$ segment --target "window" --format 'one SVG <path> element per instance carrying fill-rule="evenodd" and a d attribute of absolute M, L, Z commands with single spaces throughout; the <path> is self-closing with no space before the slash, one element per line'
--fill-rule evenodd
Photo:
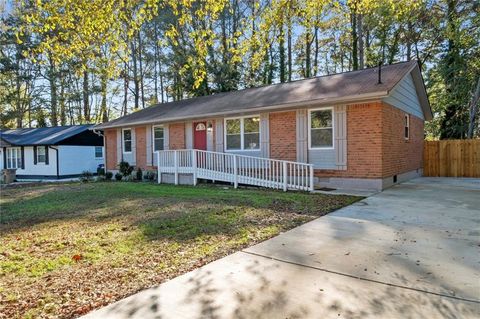
<path fill-rule="evenodd" d="M 40 146 L 38 147 L 37 148 L 36 154 L 37 158 L 37 163 L 46 163 L 46 147 Z"/>
<path fill-rule="evenodd" d="M 409 138 L 409 114 L 405 114 L 404 132 L 404 137 L 407 141 Z"/>
<path fill-rule="evenodd" d="M 130 153 L 132 149 L 132 136 L 131 129 L 124 129 L 123 132 L 123 152 L 126 153 Z"/>
<path fill-rule="evenodd" d="M 233 119 L 229 120 L 226 120 L 226 149 L 229 150 L 237 150 L 241 149 L 241 120 L 239 119 Z"/>
<path fill-rule="evenodd" d="M 21 149 L 17 147 L 13 148 L 7 148 L 7 168 L 12 169 L 17 169 L 22 167 Z"/>
<path fill-rule="evenodd" d="M 259 118 L 245 118 L 243 124 L 244 122 L 244 149 L 259 149 L 259 141 L 260 137 L 259 132 L 260 127 L 259 126 Z"/>
<path fill-rule="evenodd" d="M 154 147 L 154 151 L 159 151 L 164 149 L 164 128 L 161 126 L 156 126 L 158 127 L 153 127 L 153 131 Z"/>
<path fill-rule="evenodd" d="M 196 131 L 202 131 L 206 130 L 206 127 L 204 123 L 198 123 L 195 128 Z"/>
<path fill-rule="evenodd" d="M 96 146 L 95 149 L 95 158 L 103 158 L 103 147 L 99 146 Z"/>
<path fill-rule="evenodd" d="M 259 117 L 244 117 L 246 118 L 225 119 L 226 132 L 225 136 L 226 140 L 226 150 L 256 150 L 260 149 L 260 121 Z"/>
<path fill-rule="evenodd" d="M 309 113 L 310 141 L 310 148 L 314 149 L 317 148 L 319 149 L 324 148 L 333 148 L 333 109 L 322 109 L 320 110 L 314 110 Z"/>

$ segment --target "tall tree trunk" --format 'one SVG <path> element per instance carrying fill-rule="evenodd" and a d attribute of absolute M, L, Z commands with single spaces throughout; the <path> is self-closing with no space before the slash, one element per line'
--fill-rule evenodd
<path fill-rule="evenodd" d="M 60 108 L 60 125 L 65 127 L 67 118 L 66 117 L 66 113 L 65 94 L 64 80 L 62 77 L 60 80 L 60 96 L 59 100 Z"/>
<path fill-rule="evenodd" d="M 89 78 L 88 80 L 89 75 L 87 70 L 86 69 L 83 73 L 83 92 L 82 90 L 83 96 L 83 115 L 85 123 L 89 123 L 90 121 L 90 115 L 89 94 Z"/>
<path fill-rule="evenodd" d="M 107 76 L 106 71 L 102 71 L 101 78 L 101 94 L 102 98 L 101 103 L 101 108 L 100 112 L 102 120 L 103 123 L 108 122 L 108 118 L 107 99 Z"/>
<path fill-rule="evenodd" d="M 285 70 L 285 36 L 283 22 L 280 25 L 279 47 L 279 73 L 280 81 L 281 83 L 285 82 L 286 78 Z"/>
<path fill-rule="evenodd" d="M 363 15 L 358 13 L 357 18 L 357 23 L 358 49 L 359 69 L 363 69 L 364 67 L 364 50 L 363 31 Z"/>
<path fill-rule="evenodd" d="M 222 51 L 221 66 L 215 72 L 215 78 L 219 80 L 220 83 L 216 83 L 222 92 L 231 90 L 230 84 L 231 78 L 229 63 L 228 58 L 229 54 L 229 50 L 227 40 L 227 28 L 226 21 L 229 7 L 225 6 L 224 10 L 221 16 L 221 25 L 220 23 L 221 31 L 221 39 Z M 212 52 L 212 48 L 208 51 Z M 225 72 L 227 74 L 221 74 Z"/>
<path fill-rule="evenodd" d="M 371 63 L 368 58 L 370 55 L 371 42 L 370 37 L 370 31 L 367 26 L 365 34 L 365 45 L 367 61 L 366 64 L 368 66 L 370 66 Z M 376 64 L 376 63 L 377 62 L 373 63 Z"/>
<path fill-rule="evenodd" d="M 312 42 L 311 39 L 311 34 L 310 30 L 308 30 L 305 36 L 305 77 L 307 78 L 311 76 L 311 46 Z"/>
<path fill-rule="evenodd" d="M 380 41 L 381 53 L 381 61 L 379 61 L 383 64 L 385 61 L 386 52 L 387 44 L 387 32 L 388 32 L 386 28 L 384 28 L 381 33 Z"/>
<path fill-rule="evenodd" d="M 159 61 L 159 65 L 160 83 L 161 101 L 161 103 L 164 103 L 164 85 L 163 74 L 162 65 L 161 61 Z"/>
<path fill-rule="evenodd" d="M 274 72 L 275 64 L 274 57 L 273 48 L 272 44 L 270 44 L 269 49 L 269 54 L 270 58 L 269 65 L 268 79 L 267 83 L 272 85 L 273 81 Z"/>
<path fill-rule="evenodd" d="M 399 43 L 401 31 L 401 27 L 395 31 L 394 34 L 393 38 L 393 42 L 390 48 L 389 53 L 388 64 L 390 64 L 394 63 L 395 57 L 399 50 Z"/>
<path fill-rule="evenodd" d="M 406 40 L 406 57 L 407 61 L 409 61 L 411 60 L 412 52 L 412 41 L 413 25 L 411 21 L 408 21 L 407 25 Z"/>
<path fill-rule="evenodd" d="M 292 21 L 291 14 L 292 8 L 289 6 L 291 6 L 291 2 L 289 2 L 288 14 L 287 29 L 287 46 L 288 66 L 288 82 L 292 81 Z"/>
<path fill-rule="evenodd" d="M 131 41 L 131 45 L 132 65 L 133 74 L 134 88 L 134 109 L 137 110 L 139 109 L 139 98 L 140 92 L 139 94 L 140 89 L 138 73 L 137 66 L 137 53 L 135 41 L 135 37 L 133 37 Z"/>
<path fill-rule="evenodd" d="M 56 75 L 56 71 L 54 63 L 50 58 L 48 77 L 50 86 L 50 98 L 51 102 L 50 109 L 51 109 L 50 116 L 51 126 L 58 126 L 57 111 L 57 96 Z"/>
<path fill-rule="evenodd" d="M 447 51 L 443 59 L 444 67 L 444 83 L 449 102 L 445 109 L 445 114 L 440 125 L 440 139 L 455 138 L 463 138 L 462 133 L 458 128 L 460 125 L 458 115 L 459 106 L 455 95 L 456 85 L 456 80 L 458 71 L 459 49 L 454 38 L 456 33 L 458 32 L 456 24 L 457 16 L 457 0 L 447 0 L 446 25 L 446 33 L 448 37 L 447 46 Z"/>
<path fill-rule="evenodd" d="M 23 126 L 23 116 L 21 98 L 21 83 L 20 68 L 20 64 L 19 59 L 21 55 L 19 45 L 16 45 L 17 49 L 17 53 L 15 59 L 15 87 L 16 85 L 15 94 L 16 95 L 15 102 L 16 124 L 17 128 L 22 128 Z"/>
<path fill-rule="evenodd" d="M 471 139 L 474 135 L 474 130 L 476 119 L 479 110 L 480 90 L 480 77 L 479 77 L 476 88 L 472 95 L 472 98 L 470 103 L 469 112 L 469 125 L 468 129 L 467 138 Z"/>
<path fill-rule="evenodd" d="M 231 34 L 236 40 L 238 36 L 237 33 L 238 29 L 239 21 L 241 18 L 239 15 L 239 0 L 233 0 L 232 11 L 232 25 Z M 240 65 L 240 61 L 235 61 L 232 66 L 232 71 L 233 77 L 235 80 L 234 87 L 232 88 L 237 89 L 238 89 L 238 85 L 240 74 L 239 69 Z M 237 51 L 238 50 L 238 46 L 240 41 L 233 41 L 232 46 L 233 50 Z"/>
<path fill-rule="evenodd" d="M 142 47 L 142 42 L 141 33 L 139 30 L 138 35 L 138 54 L 139 66 L 140 86 L 141 96 L 142 108 L 145 108 L 145 104 L 144 87 L 144 80 L 143 63 L 142 52 L 143 48 Z"/>
<path fill-rule="evenodd" d="M 318 75 L 318 68 L 319 70 L 318 64 L 319 46 L 319 39 L 318 41 L 319 33 L 319 29 L 316 25 L 315 30 L 315 35 L 314 33 L 315 41 L 314 64 L 314 68 L 313 75 L 316 76 Z M 326 62 L 327 67 L 328 69 L 327 60 Z"/>
<path fill-rule="evenodd" d="M 124 68 L 123 73 L 124 83 L 123 87 L 124 91 L 124 96 L 122 110 L 122 114 L 123 116 L 127 115 L 128 111 L 127 106 L 128 108 L 128 99 L 129 79 L 129 73 L 128 62 L 124 62 Z"/>
<path fill-rule="evenodd" d="M 154 28 L 154 37 L 155 41 L 154 42 L 154 75 L 154 103 L 158 103 L 159 99 L 158 98 L 158 73 L 159 55 L 159 51 L 158 40 L 159 42 L 158 35 L 158 29 L 157 31 L 158 26 L 155 22 L 153 26 Z"/>
<path fill-rule="evenodd" d="M 357 25 L 357 16 L 356 11 L 355 9 L 351 9 L 352 11 L 350 15 L 351 25 L 351 39 L 352 43 L 351 52 L 351 60 L 353 70 L 358 70 L 358 46 Z"/>

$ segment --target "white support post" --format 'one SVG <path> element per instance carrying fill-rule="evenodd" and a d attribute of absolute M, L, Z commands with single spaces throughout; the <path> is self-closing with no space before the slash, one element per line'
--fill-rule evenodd
<path fill-rule="evenodd" d="M 310 190 L 311 192 L 314 191 L 314 171 L 313 164 L 310 164 L 309 168 L 310 170 Z"/>
<path fill-rule="evenodd" d="M 233 162 L 234 178 L 234 188 L 237 188 L 238 186 L 238 180 L 237 163 L 237 157 L 235 154 L 233 157 Z"/>
<path fill-rule="evenodd" d="M 197 184 L 197 165 L 196 154 L 196 150 L 192 150 L 192 160 L 193 178 L 193 185 L 196 186 Z"/>
<path fill-rule="evenodd" d="M 288 178 L 287 169 L 287 162 L 283 162 L 283 190 L 286 191 L 287 191 L 288 187 L 288 183 L 287 178 Z"/>
<path fill-rule="evenodd" d="M 178 152 L 176 149 L 174 152 L 174 171 L 175 185 L 178 185 L 179 180 L 178 179 Z"/>
<path fill-rule="evenodd" d="M 161 182 L 161 178 L 160 161 L 160 152 L 157 151 L 156 153 L 157 155 L 157 179 L 159 185 Z"/>

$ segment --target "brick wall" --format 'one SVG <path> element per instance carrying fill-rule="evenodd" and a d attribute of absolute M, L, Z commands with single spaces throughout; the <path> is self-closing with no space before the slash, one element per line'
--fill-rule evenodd
<path fill-rule="evenodd" d="M 315 170 L 315 176 L 320 177 L 370 178 L 383 178 L 414 170 L 422 167 L 423 149 L 423 120 L 410 115 L 410 140 L 404 141 L 404 112 L 380 101 L 367 103 L 347 105 L 347 170 Z"/>
<path fill-rule="evenodd" d="M 320 177 L 337 177 L 360 178 L 382 178 L 382 172 L 382 103 L 380 101 L 371 103 L 352 104 L 347 106 L 347 170 L 315 170 L 315 176 Z"/>
<path fill-rule="evenodd" d="M 106 160 L 107 170 L 113 170 L 117 169 L 117 130 L 115 129 L 107 129 L 104 133 L 105 137 L 105 141 L 106 145 L 104 146 L 105 148 Z"/>
<path fill-rule="evenodd" d="M 146 163 L 146 127 L 144 126 L 135 127 L 136 151 L 136 167 L 141 167 L 139 168 L 145 169 L 147 164 Z"/>
<path fill-rule="evenodd" d="M 185 149 L 185 124 L 183 123 L 175 123 L 169 125 L 169 148 L 173 150 L 178 149 Z"/>
<path fill-rule="evenodd" d="M 405 112 L 390 105 L 384 103 L 383 112 L 383 137 L 382 158 L 383 156 L 382 172 L 383 178 L 410 171 L 423 167 L 423 152 L 424 130 L 424 121 L 410 114 L 410 138 L 405 141 L 404 132 Z"/>
<path fill-rule="evenodd" d="M 270 157 L 274 159 L 279 159 L 283 160 L 296 161 L 296 111 L 290 111 L 288 112 L 277 112 L 269 114 L 269 125 L 270 147 Z"/>

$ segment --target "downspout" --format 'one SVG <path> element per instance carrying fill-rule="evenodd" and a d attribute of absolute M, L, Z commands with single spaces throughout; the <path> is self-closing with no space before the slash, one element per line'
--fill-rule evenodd
<path fill-rule="evenodd" d="M 103 154 L 104 160 L 104 171 L 106 174 L 107 170 L 106 155 L 106 144 L 105 135 L 102 133 L 103 132 L 95 129 L 92 129 L 93 132 L 97 135 L 103 137 L 103 144 L 104 150 Z"/>
<path fill-rule="evenodd" d="M 58 148 L 57 148 L 50 146 L 48 147 L 56 151 L 56 172 L 57 180 L 58 180 L 60 175 L 59 174 L 59 152 Z"/>

